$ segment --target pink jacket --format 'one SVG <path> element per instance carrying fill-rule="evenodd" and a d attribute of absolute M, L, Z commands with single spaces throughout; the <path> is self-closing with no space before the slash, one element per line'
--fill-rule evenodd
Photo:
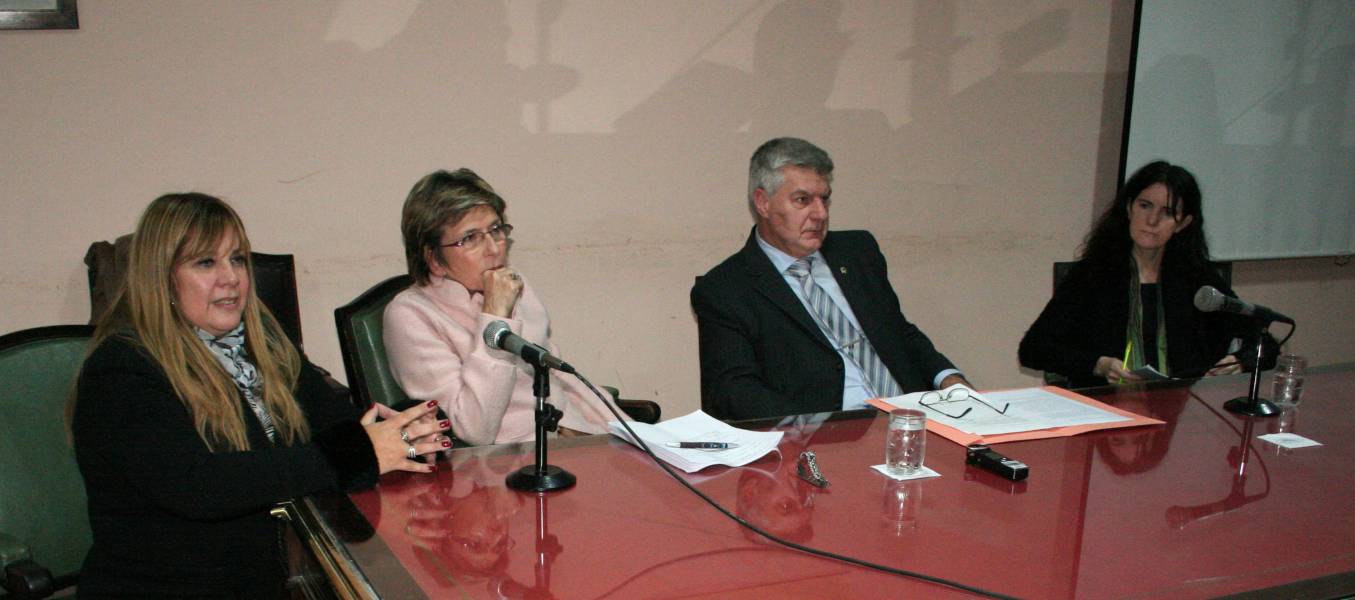
<path fill-rule="evenodd" d="M 446 279 L 433 279 L 428 286 L 414 285 L 395 296 L 384 312 L 384 343 L 393 377 L 410 398 L 421 400 L 435 399 L 451 420 L 453 435 L 475 445 L 528 441 L 534 439 L 533 367 L 513 354 L 487 346 L 483 339 L 483 330 L 496 319 L 506 322 L 514 333 L 559 355 L 549 339 L 549 318 L 543 304 L 526 281 L 511 318 L 505 319 L 482 312 L 483 294 L 469 292 L 462 284 Z M 564 412 L 561 426 L 589 433 L 605 433 L 610 413 L 575 377 L 552 372 L 549 402 Z"/>

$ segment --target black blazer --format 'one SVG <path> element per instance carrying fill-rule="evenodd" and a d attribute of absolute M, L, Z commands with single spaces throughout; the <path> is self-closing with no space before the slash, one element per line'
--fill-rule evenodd
<path fill-rule="evenodd" d="M 275 597 L 283 593 L 283 559 L 279 547 L 279 522 L 268 514 L 270 507 L 280 501 L 329 489 L 349 490 L 374 485 L 378 468 L 374 451 L 351 403 L 335 395 L 314 367 L 305 362 L 294 393 L 311 426 L 312 443 L 289 447 L 273 447 L 249 409 L 240 401 L 252 447 L 248 452 L 210 452 L 197 433 L 191 416 L 156 362 L 133 340 L 114 336 L 101 343 L 85 361 L 78 379 L 77 400 L 72 426 L 76 456 L 86 486 L 93 544 L 81 570 L 78 593 L 82 597 Z"/>
<path fill-rule="evenodd" d="M 743 249 L 698 279 L 691 292 L 691 303 L 698 322 L 703 409 L 719 419 L 739 419 L 840 410 L 844 381 L 844 361 L 758 245 L 754 228 Z M 955 366 L 934 347 L 925 334 L 905 318 L 887 277 L 886 261 L 872 235 L 862 230 L 829 232 L 820 250 L 868 339 L 900 386 L 907 392 L 932 389 L 935 374 Z"/>
<path fill-rule="evenodd" d="M 1106 268 L 1079 261 L 1059 285 L 1053 297 L 1022 339 L 1018 351 L 1020 364 L 1025 367 L 1068 376 L 1070 388 L 1107 385 L 1105 378 L 1091 374 L 1100 356 L 1122 358 L 1126 342 L 1125 335 L 1129 310 L 1128 292 L 1129 274 L 1126 268 Z M 1164 260 L 1161 280 L 1164 317 L 1166 321 L 1168 363 L 1173 377 L 1199 377 L 1225 355 L 1233 337 L 1239 337 L 1253 344 L 1257 334 L 1245 318 L 1220 312 L 1204 313 L 1194 308 L 1193 297 L 1201 285 L 1211 285 L 1229 295 L 1234 295 L 1218 274 L 1208 269 L 1193 270 Z"/>

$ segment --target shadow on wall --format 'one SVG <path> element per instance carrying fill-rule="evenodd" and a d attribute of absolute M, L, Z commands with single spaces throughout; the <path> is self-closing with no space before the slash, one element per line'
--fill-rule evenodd
<path fill-rule="evenodd" d="M 469 165 L 503 191 L 520 234 L 513 253 L 550 303 L 560 344 L 616 369 L 643 387 L 688 400 L 696 398 L 696 341 L 686 298 L 693 278 L 738 249 L 750 225 L 744 190 L 747 157 L 760 142 L 777 135 L 803 136 L 831 151 L 839 166 L 834 211 L 835 228 L 871 228 L 884 247 L 896 279 L 916 281 L 901 292 L 910 316 L 979 381 L 1012 381 L 1019 333 L 1039 309 L 1005 323 L 1013 309 L 997 305 L 1001 295 L 960 294 L 963 279 L 934 275 L 930 269 L 958 266 L 1004 290 L 1029 288 L 1011 261 L 1069 224 L 1068 206 L 1041 199 L 1093 194 L 1048 170 L 1083 164 L 1107 125 L 1087 101 L 1102 97 L 1106 73 L 1051 71 L 1037 63 L 1069 41 L 1069 10 L 994 9 L 995 39 L 974 38 L 970 7 L 947 0 L 870 4 L 799 0 L 757 2 L 735 10 L 654 92 L 609 116 L 612 132 L 565 133 L 555 126 L 554 106 L 587 86 L 597 64 L 563 64 L 568 33 L 606 44 L 606 28 L 639 17 L 630 12 L 587 30 L 569 19 L 571 4 L 557 1 L 518 4 L 494 0 L 410 3 L 390 0 L 388 18 L 363 34 L 332 34 L 330 28 L 354 27 L 359 3 L 290 6 L 255 17 L 230 16 L 230 6 L 161 11 L 178 22 L 157 21 L 147 8 L 123 24 L 130 49 L 146 57 L 118 75 L 158 93 L 115 99 L 70 118 L 90 149 L 163 148 L 154 168 L 207 189 L 235 186 L 231 198 L 261 247 L 298 254 L 309 349 L 319 364 L 340 364 L 332 342 L 330 311 L 402 265 L 397 216 L 405 192 L 418 177 L 434 168 Z M 737 45 L 752 30 L 751 69 L 714 60 L 722 43 Z M 510 54 L 511 24 L 533 33 L 534 62 Z M 227 32 L 196 26 L 200 39 L 176 29 L 213 19 L 257 28 Z M 956 323 L 1008 331 L 1011 339 L 977 340 Z M 133 133 L 97 125 L 126 118 L 144 119 Z M 221 84 L 203 87 L 201 79 L 172 75 L 207 68 Z M 993 210 L 1009 197 L 1019 208 Z M 873 86 L 884 71 L 892 87 Z M 83 287 L 65 291 L 83 303 Z"/>

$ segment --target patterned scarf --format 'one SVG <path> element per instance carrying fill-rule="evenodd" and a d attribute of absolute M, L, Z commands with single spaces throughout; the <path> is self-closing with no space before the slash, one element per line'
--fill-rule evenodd
<path fill-rule="evenodd" d="M 195 327 L 195 332 L 234 381 L 237 387 L 258 419 L 270 441 L 276 441 L 276 434 L 273 421 L 261 399 L 262 385 L 256 368 L 246 355 L 243 320 L 237 327 L 222 336 L 218 337 Z"/>

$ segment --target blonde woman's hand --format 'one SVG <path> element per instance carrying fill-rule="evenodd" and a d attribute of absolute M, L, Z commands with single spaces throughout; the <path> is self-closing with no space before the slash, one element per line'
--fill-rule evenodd
<path fill-rule="evenodd" d="M 381 474 L 397 470 L 421 472 L 433 472 L 436 468 L 434 464 L 426 464 L 413 460 L 414 456 L 434 453 L 451 447 L 451 440 L 442 434 L 451 426 L 448 421 L 435 421 L 436 401 L 428 401 L 402 411 L 398 411 L 379 403 L 374 404 L 362 417 L 360 421 L 369 436 L 378 461 L 379 470 Z"/>

